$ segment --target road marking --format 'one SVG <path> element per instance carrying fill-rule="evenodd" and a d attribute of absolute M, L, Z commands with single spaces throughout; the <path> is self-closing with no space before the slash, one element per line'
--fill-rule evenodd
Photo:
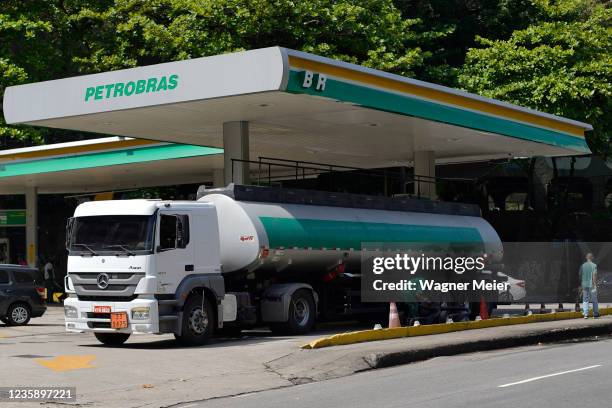
<path fill-rule="evenodd" d="M 90 364 L 97 357 L 94 355 L 60 355 L 52 359 L 35 359 L 34 361 L 43 366 L 57 372 L 61 372 L 87 368 L 92 368 L 96 367 Z"/>
<path fill-rule="evenodd" d="M 502 388 L 517 385 L 535 381 L 546 378 L 577 372 L 591 369 L 603 366 L 600 364 L 596 364 L 598 365 L 594 365 L 566 371 L 545 375 L 531 378 L 523 380 L 516 382 L 500 385 L 499 384 L 498 388 Z"/>

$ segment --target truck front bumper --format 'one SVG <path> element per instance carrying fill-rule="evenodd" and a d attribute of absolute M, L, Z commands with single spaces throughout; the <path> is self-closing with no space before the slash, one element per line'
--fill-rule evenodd
<path fill-rule="evenodd" d="M 71 297 L 64 300 L 64 307 L 74 307 L 77 311 L 76 317 L 65 317 L 65 322 L 66 330 L 70 332 L 130 333 L 159 333 L 158 306 L 157 301 L 153 299 L 137 299 L 127 302 L 82 301 L 75 298 Z M 94 313 L 94 306 L 110 306 L 112 312 L 127 312 L 128 322 L 128 328 L 116 329 L 111 328 L 110 313 Z M 135 308 L 142 308 L 149 307 L 149 315 L 148 319 L 132 319 L 132 310 Z"/>

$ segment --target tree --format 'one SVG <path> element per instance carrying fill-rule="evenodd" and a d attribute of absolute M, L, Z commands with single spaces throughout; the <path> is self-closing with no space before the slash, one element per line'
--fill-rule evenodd
<path fill-rule="evenodd" d="M 426 33 L 416 32 L 412 27 L 419 22 L 413 19 L 404 19 L 391 0 L 314 0 L 303 2 L 288 0 L 252 0 L 248 1 L 228 0 L 127 0 L 117 2 L 111 7 L 101 12 L 81 10 L 78 17 L 81 22 L 87 20 L 98 33 L 91 43 L 92 51 L 89 57 L 78 60 L 90 71 L 115 69 L 120 67 L 140 65 L 212 55 L 228 52 L 279 45 L 319 54 L 407 75 L 412 74 L 415 68 L 423 65 L 428 56 L 418 46 L 425 35 L 434 35 L 430 30 Z"/>
<path fill-rule="evenodd" d="M 602 2 L 593 0 L 538 0 L 534 2 L 540 13 L 539 21 L 522 30 L 517 30 L 506 40 L 476 39 L 483 48 L 474 48 L 468 52 L 465 64 L 459 77 L 460 84 L 467 90 L 492 98 L 499 99 L 592 124 L 595 130 L 588 137 L 589 146 L 596 153 L 605 156 L 611 154 L 612 96 L 612 9 Z"/>
<path fill-rule="evenodd" d="M 71 12 L 77 7 L 108 7 L 109 1 L 31 0 L 25 2 L 18 0 L 3 0 L 0 4 L 0 100 L 6 87 L 19 84 L 65 77 L 77 74 L 81 71 L 72 59 L 76 55 L 87 53 L 87 46 L 83 40 L 87 29 L 74 23 Z M 0 109 L 0 140 L 3 148 L 67 140 L 74 140 L 91 136 L 73 132 L 23 126 L 6 126 Z"/>
<path fill-rule="evenodd" d="M 34 0 L 28 2 L 6 0 L 0 4 L 0 91 L 8 85 L 105 71 L 277 45 L 315 53 L 404 75 L 413 75 L 427 65 L 430 54 L 418 46 L 428 38 L 444 36 L 431 30 L 413 30 L 419 20 L 403 18 L 391 0 L 316 0 L 304 1 L 282 0 L 125 0 L 106 1 Z M 0 123 L 0 136 L 48 143 L 82 135 L 72 132 L 7 126 Z"/>
<path fill-rule="evenodd" d="M 422 72 L 417 72 L 418 77 L 424 80 L 456 87 L 459 70 L 464 63 L 466 54 L 469 49 L 477 45 L 476 40 L 478 36 L 491 39 L 507 39 L 514 30 L 526 28 L 530 23 L 534 22 L 537 15 L 537 10 L 530 0 L 393 0 L 405 18 L 416 19 L 420 22 L 414 26 L 415 30 L 425 32 L 444 33 L 444 36 L 423 36 L 420 47 L 431 54 L 430 62 L 424 68 Z"/>

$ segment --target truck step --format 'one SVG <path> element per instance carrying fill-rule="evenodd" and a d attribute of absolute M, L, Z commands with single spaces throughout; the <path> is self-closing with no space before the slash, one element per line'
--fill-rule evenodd
<path fill-rule="evenodd" d="M 178 299 L 170 299 L 168 300 L 158 300 L 158 305 L 173 306 L 177 304 L 178 303 Z"/>
<path fill-rule="evenodd" d="M 162 315 L 164 316 L 159 316 L 159 320 L 160 322 L 165 321 L 173 321 L 178 320 L 178 316 L 174 315 Z"/>

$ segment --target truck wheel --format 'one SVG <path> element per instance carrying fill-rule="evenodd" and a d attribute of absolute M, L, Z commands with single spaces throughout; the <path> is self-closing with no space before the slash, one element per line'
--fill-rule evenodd
<path fill-rule="evenodd" d="M 289 306 L 288 321 L 281 323 L 274 323 L 270 325 L 270 329 L 275 333 L 282 334 L 304 334 L 309 332 L 314 327 L 316 316 L 316 310 L 314 300 L 310 290 L 300 289 L 293 293 Z"/>
<path fill-rule="evenodd" d="M 211 305 L 207 298 L 203 301 L 202 295 L 191 295 L 188 299 L 184 307 L 182 325 L 182 332 L 180 336 L 175 334 L 175 337 L 178 343 L 184 346 L 198 346 L 206 344 L 210 339 L 214 330 L 215 324 L 215 316 Z"/>
<path fill-rule="evenodd" d="M 31 317 L 30 309 L 26 304 L 22 303 L 17 303 L 10 306 L 7 313 L 8 325 L 17 326 L 26 325 L 29 321 Z"/>
<path fill-rule="evenodd" d="M 119 346 L 126 342 L 131 335 L 128 333 L 94 333 L 97 340 L 105 345 L 110 346 Z"/>

